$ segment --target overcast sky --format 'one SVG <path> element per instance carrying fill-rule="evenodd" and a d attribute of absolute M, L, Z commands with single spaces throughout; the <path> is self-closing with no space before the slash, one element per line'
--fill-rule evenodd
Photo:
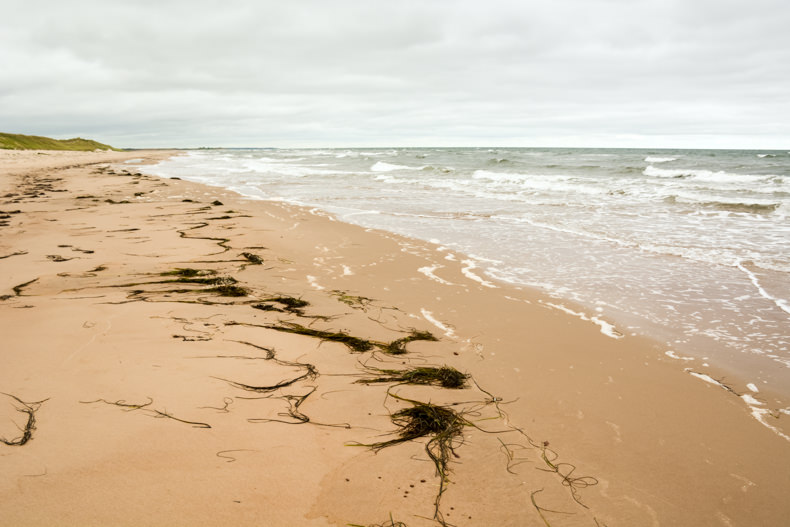
<path fill-rule="evenodd" d="M 154 0 L 38 1 L 0 0 L 0 131 L 60 137 L 86 136 L 121 147 L 267 146 L 553 146 L 790 148 L 790 0 L 529 0 L 512 1 L 304 0 L 182 1 Z"/>

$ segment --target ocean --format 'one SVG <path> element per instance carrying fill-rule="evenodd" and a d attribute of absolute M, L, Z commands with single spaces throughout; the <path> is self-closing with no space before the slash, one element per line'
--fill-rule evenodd
<path fill-rule="evenodd" d="M 642 333 L 659 341 L 669 356 L 695 358 L 694 363 L 715 365 L 748 381 L 753 392 L 765 387 L 790 397 L 790 151 L 497 148 L 373 148 L 369 149 L 239 149 L 191 151 L 146 169 L 149 173 L 228 188 L 252 198 L 290 202 L 327 211 L 339 220 L 427 241 L 464 256 L 467 275 L 492 288 L 503 282 L 538 289 L 555 299 L 554 306 L 596 323 L 613 339 Z M 421 271 L 437 280 L 441 273 L 441 264 Z"/>

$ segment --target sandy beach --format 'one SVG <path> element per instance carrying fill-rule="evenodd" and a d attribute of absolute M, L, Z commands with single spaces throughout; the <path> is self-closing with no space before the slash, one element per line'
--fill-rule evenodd
<path fill-rule="evenodd" d="M 0 152 L 0 474 L 0 525 L 160 526 L 191 525 L 342 526 L 346 525 L 569 526 L 781 526 L 790 515 L 790 416 L 774 412 L 771 392 L 752 393 L 739 379 L 684 370 L 684 363 L 646 337 L 606 335 L 598 325 L 552 307 L 552 300 L 533 291 L 488 281 L 458 255 L 441 247 L 343 223 L 319 211 L 279 203 L 250 200 L 223 189 L 145 175 L 142 165 L 177 153 L 162 151 L 110 152 Z M 432 372 L 459 372 L 461 388 L 443 387 Z"/>

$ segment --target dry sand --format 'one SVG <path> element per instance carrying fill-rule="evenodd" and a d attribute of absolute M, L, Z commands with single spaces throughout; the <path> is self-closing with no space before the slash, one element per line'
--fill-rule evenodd
<path fill-rule="evenodd" d="M 92 153 L 0 152 L 0 437 L 15 445 L 0 444 L 0 525 L 258 526 L 427 525 L 490 526 L 781 526 L 790 518 L 790 442 L 753 418 L 736 382 L 733 393 L 693 377 L 652 342 L 632 335 L 618 340 L 603 335 L 597 326 L 546 305 L 552 301 L 531 291 L 478 282 L 462 258 L 434 246 L 337 222 L 321 213 L 287 205 L 247 200 L 220 189 L 141 175 L 128 159 L 156 160 L 168 152 Z M 399 437 L 389 414 L 414 405 L 403 398 L 452 409 L 463 434 L 452 442 L 444 485 L 428 453 L 439 454 L 438 441 L 419 439 L 375 451 L 365 446 Z M 449 365 L 472 376 L 465 390 L 401 384 L 359 384 L 377 368 L 395 369 Z M 386 344 L 416 331 L 429 331 L 440 340 L 407 342 L 405 355 L 390 355 L 380 348 L 358 353 L 343 344 L 271 329 L 289 322 Z M 217 284 L 166 282 L 180 277 L 163 273 L 185 268 L 205 270 L 199 278 L 233 277 L 218 285 L 245 287 L 246 296 L 222 296 Z M 303 299 L 310 305 L 290 313 L 276 297 Z M 761 416 L 781 433 L 789 417 Z"/>

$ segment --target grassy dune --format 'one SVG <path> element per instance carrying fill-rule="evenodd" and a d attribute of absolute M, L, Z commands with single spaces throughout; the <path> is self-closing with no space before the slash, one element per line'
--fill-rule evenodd
<path fill-rule="evenodd" d="M 83 151 L 92 151 L 97 149 L 104 150 L 120 150 L 107 145 L 91 140 L 79 138 L 61 140 L 45 137 L 16 134 L 0 133 L 0 149 L 27 150 L 60 150 Z"/>

